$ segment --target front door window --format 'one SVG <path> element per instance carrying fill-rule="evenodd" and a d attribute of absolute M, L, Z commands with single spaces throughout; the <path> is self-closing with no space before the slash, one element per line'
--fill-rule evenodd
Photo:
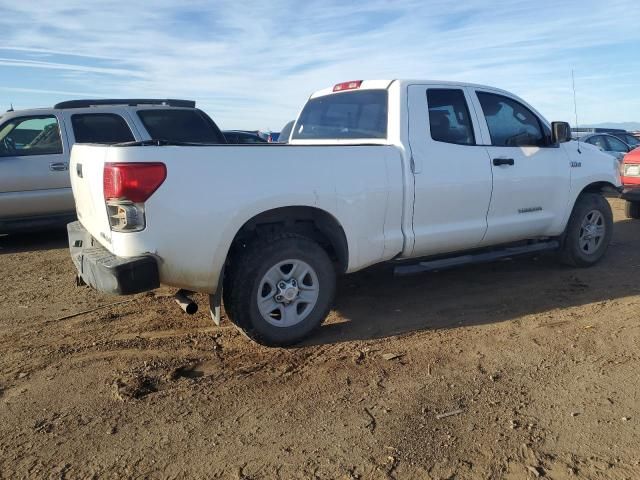
<path fill-rule="evenodd" d="M 25 156 L 58 154 L 62 154 L 62 143 L 58 124 L 56 116 L 46 116 L 21 117 L 10 120 L 0 128 L 0 156 Z"/>

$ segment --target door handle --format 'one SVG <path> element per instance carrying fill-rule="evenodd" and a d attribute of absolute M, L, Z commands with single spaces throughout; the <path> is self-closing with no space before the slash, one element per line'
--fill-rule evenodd
<path fill-rule="evenodd" d="M 49 167 L 51 171 L 64 171 L 68 170 L 68 163 L 60 162 L 56 163 L 51 163 L 50 162 Z"/>
<path fill-rule="evenodd" d="M 514 164 L 514 159 L 512 158 L 494 158 L 493 161 L 493 165 L 495 166 L 499 166 L 506 165 L 513 166 Z"/>

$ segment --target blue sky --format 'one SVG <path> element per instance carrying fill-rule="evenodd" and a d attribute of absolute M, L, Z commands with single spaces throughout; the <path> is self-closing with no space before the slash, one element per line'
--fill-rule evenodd
<path fill-rule="evenodd" d="M 579 123 L 640 121 L 640 2 L 636 0 L 525 1 L 447 0 L 370 0 L 365 2 L 280 0 L 253 2 L 219 0 L 142 2 L 69 0 L 22 2 L 0 0 L 0 109 L 48 106 L 65 99 L 88 97 L 162 97 L 195 99 L 223 128 L 277 129 L 294 117 L 312 91 L 346 80 L 374 78 L 417 78 L 465 81 L 493 85 L 518 93 L 551 120 L 574 120 L 570 70 L 575 69 Z"/>

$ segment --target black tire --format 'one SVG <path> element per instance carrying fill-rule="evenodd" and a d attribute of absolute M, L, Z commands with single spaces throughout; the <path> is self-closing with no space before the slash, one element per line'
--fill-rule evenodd
<path fill-rule="evenodd" d="M 636 202 L 626 201 L 625 208 L 625 213 L 627 217 L 627 218 L 636 219 L 640 219 L 640 202 Z"/>
<path fill-rule="evenodd" d="M 613 229 L 613 216 L 609 203 L 601 194 L 593 193 L 583 193 L 577 199 L 565 230 L 560 255 L 561 261 L 565 264 L 576 267 L 589 267 L 596 264 L 605 254 L 612 237 Z M 589 221 L 588 216 L 593 220 L 593 211 L 600 215 L 598 226 L 605 228 L 598 241 L 597 234 L 592 235 L 593 242 L 588 241 L 589 233 L 582 225 Z"/>
<path fill-rule="evenodd" d="M 306 337 L 324 321 L 330 310 L 335 293 L 336 275 L 333 264 L 325 251 L 314 241 L 296 234 L 284 233 L 268 238 L 255 240 L 237 253 L 233 268 L 229 269 L 224 285 L 224 293 L 223 297 L 228 318 L 250 338 L 259 343 L 268 346 L 284 346 L 294 344 Z M 273 325 L 280 320 L 270 316 L 271 322 L 267 321 L 258 308 L 258 298 L 259 288 L 264 288 L 264 276 L 279 264 L 293 259 L 311 267 L 315 276 L 313 283 L 317 283 L 317 299 L 314 304 L 307 304 L 309 312 L 304 312 L 304 318 L 294 325 L 285 327 Z M 270 297 L 269 291 L 264 298 Z"/>

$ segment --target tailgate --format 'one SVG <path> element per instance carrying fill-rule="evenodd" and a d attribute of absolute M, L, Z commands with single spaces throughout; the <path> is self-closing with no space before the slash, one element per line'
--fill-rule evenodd
<path fill-rule="evenodd" d="M 103 171 L 105 160 L 110 147 L 94 145 L 74 145 L 71 156 L 70 167 L 71 184 L 78 218 L 87 231 L 105 247 L 111 250 L 111 233 L 103 192 Z"/>

